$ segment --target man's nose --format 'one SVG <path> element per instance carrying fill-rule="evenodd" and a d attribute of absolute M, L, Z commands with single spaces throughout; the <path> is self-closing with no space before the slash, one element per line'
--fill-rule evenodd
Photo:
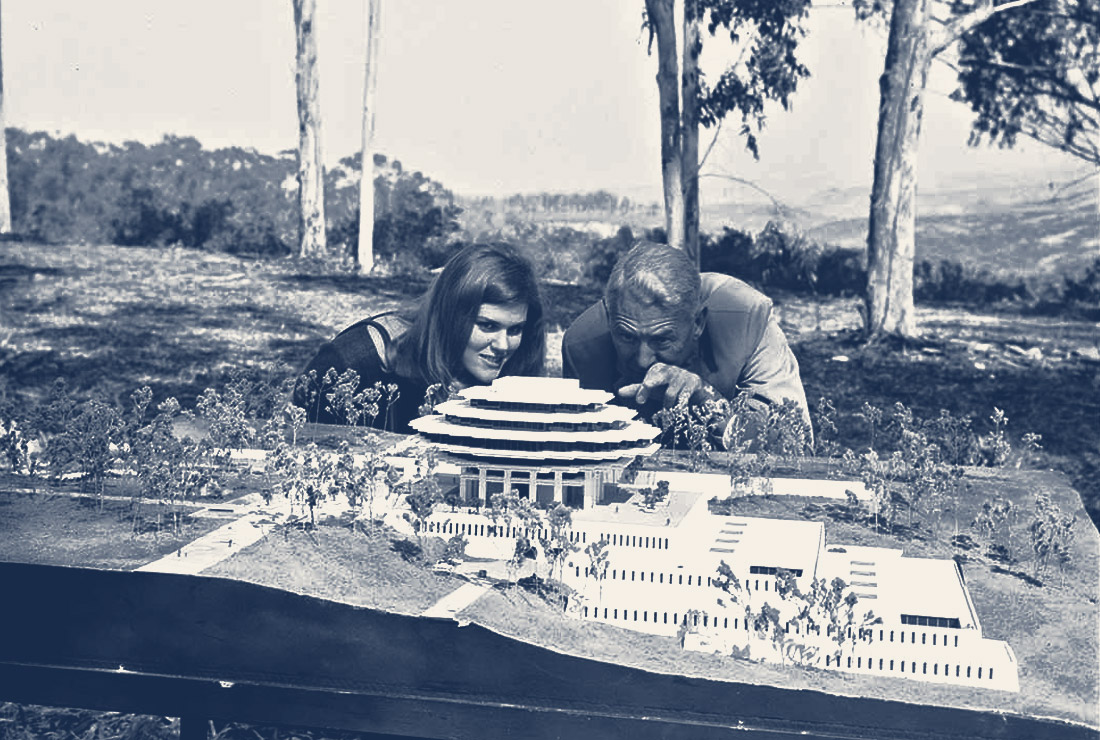
<path fill-rule="evenodd" d="M 643 341 L 639 343 L 637 354 L 637 363 L 640 368 L 647 369 L 657 361 L 656 354 L 648 342 Z"/>

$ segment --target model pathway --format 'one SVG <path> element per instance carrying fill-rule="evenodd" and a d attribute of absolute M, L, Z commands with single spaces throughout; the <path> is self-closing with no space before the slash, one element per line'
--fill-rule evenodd
<path fill-rule="evenodd" d="M 172 553 L 137 569 L 139 571 L 196 575 L 250 545 L 262 539 L 273 526 L 272 515 L 266 512 L 252 512 L 230 522 L 185 545 Z"/>
<path fill-rule="evenodd" d="M 460 612 L 468 607 L 490 589 L 488 585 L 477 583 L 465 583 L 457 589 L 439 600 L 431 607 L 423 612 L 422 617 L 454 618 Z"/>

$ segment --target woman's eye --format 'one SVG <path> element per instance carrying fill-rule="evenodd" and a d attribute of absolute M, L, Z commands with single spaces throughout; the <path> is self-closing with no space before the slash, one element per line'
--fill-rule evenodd
<path fill-rule="evenodd" d="M 524 328 L 521 324 L 520 326 L 513 326 L 508 329 L 508 335 L 513 337 L 522 336 Z"/>
<path fill-rule="evenodd" d="M 496 330 L 495 324 L 491 322 L 479 321 L 476 325 L 478 329 L 482 332 L 487 333 L 491 333 Z"/>

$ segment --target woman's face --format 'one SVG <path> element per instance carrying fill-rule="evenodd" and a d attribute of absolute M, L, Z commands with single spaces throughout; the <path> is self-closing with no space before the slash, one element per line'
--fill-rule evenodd
<path fill-rule="evenodd" d="M 484 303 L 479 307 L 462 359 L 463 368 L 473 381 L 479 384 L 490 384 L 499 374 L 503 366 L 520 345 L 527 316 L 527 305 L 523 303 L 495 304 Z"/>

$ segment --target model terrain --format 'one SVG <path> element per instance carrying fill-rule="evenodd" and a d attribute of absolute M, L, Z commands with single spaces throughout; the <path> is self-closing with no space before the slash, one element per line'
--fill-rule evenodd
<path fill-rule="evenodd" d="M 234 514 L 252 539 L 221 536 L 217 558 L 189 572 L 240 579 L 373 608 L 473 621 L 510 636 L 559 651 L 662 672 L 931 704 L 1056 717 L 1097 726 L 1096 532 L 1079 516 L 1070 560 L 1042 586 L 1008 564 L 998 565 L 951 540 L 951 525 L 941 522 L 939 538 L 916 528 L 875 528 L 851 514 L 873 496 L 861 480 L 830 478 L 732 478 L 724 454 L 711 453 L 697 473 L 683 469 L 692 452 L 654 452 L 659 431 L 566 380 L 503 382 L 449 400 L 419 422 L 423 436 L 390 450 L 388 472 L 372 468 L 370 501 L 346 497 L 333 475 L 315 502 L 284 481 L 247 501 L 206 507 Z M 1071 512 L 1081 507 L 1075 493 L 1054 475 L 1024 471 L 1003 473 L 970 469 L 964 479 L 965 497 L 979 500 L 992 495 L 1023 504 L 1040 488 Z M 353 447 L 333 452 L 313 451 L 289 457 L 246 451 L 233 454 L 260 488 L 275 466 L 317 458 L 379 460 L 379 450 Z M 167 571 L 194 557 L 186 546 L 143 568 Z M 447 598 L 465 588 L 474 598 L 440 610 Z"/>

